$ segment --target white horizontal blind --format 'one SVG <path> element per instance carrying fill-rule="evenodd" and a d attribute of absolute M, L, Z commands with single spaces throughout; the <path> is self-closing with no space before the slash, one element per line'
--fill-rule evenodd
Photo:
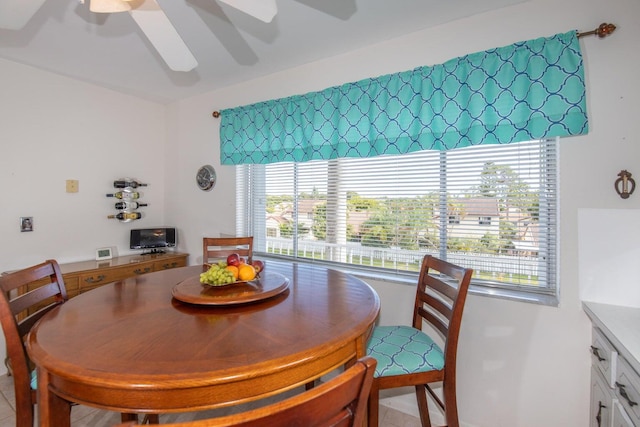
<path fill-rule="evenodd" d="M 418 272 L 423 255 L 428 253 L 461 265 L 474 268 L 474 284 L 518 288 L 548 293 L 554 292 L 556 279 L 557 176 L 557 140 L 543 140 L 501 145 L 475 146 L 446 152 L 426 151 L 402 155 L 359 159 L 349 158 L 301 163 L 281 163 L 257 166 L 239 166 L 245 192 L 252 201 L 261 201 L 262 207 L 238 210 L 241 231 L 253 234 L 257 241 L 255 247 L 276 255 L 353 265 L 376 270 Z"/>

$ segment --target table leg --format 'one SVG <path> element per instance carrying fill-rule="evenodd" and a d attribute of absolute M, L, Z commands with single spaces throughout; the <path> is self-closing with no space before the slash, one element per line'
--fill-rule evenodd
<path fill-rule="evenodd" d="M 138 415 L 133 413 L 121 413 L 121 419 L 122 423 L 127 423 L 125 422 L 133 421 L 137 424 L 139 420 Z"/>
<path fill-rule="evenodd" d="M 40 427 L 70 427 L 71 403 L 59 397 L 49 389 L 49 375 L 47 371 L 39 367 L 37 368 L 38 380 L 38 388 L 37 392 L 38 396 L 38 402 L 36 406 L 38 411 Z"/>

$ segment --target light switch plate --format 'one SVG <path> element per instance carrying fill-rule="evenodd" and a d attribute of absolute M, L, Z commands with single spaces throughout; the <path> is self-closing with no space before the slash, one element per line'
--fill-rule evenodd
<path fill-rule="evenodd" d="M 66 192 L 69 193 L 77 193 L 79 190 L 79 181 L 77 180 L 66 180 Z"/>

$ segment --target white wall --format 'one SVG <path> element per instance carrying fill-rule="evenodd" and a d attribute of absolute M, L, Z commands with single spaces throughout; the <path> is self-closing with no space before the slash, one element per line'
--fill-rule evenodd
<path fill-rule="evenodd" d="M 0 60 L 0 179 L 3 184 L 0 220 L 2 244 L 0 248 L 0 271 L 15 269 L 52 258 L 65 262 L 94 258 L 97 247 L 116 246 L 121 254 L 128 252 L 129 228 L 164 223 L 165 205 L 165 107 L 160 105 L 6 61 Z M 139 221 L 125 224 L 106 217 L 116 212 L 114 205 L 116 199 L 104 196 L 114 191 L 112 180 L 130 175 L 150 184 L 141 191 L 145 194 L 142 200 L 150 205 L 142 210 L 145 217 Z M 20 232 L 19 220 L 20 216 L 33 216 L 34 232 Z M 66 193 L 66 179 L 79 180 L 79 193 Z"/>
<path fill-rule="evenodd" d="M 214 110 L 323 89 L 334 85 L 437 63 L 465 54 L 576 29 L 589 31 L 605 21 L 617 24 L 618 31 L 604 41 L 592 36 L 581 41 L 586 64 L 590 134 L 561 141 L 561 200 L 560 307 L 547 307 L 475 296 L 469 298 L 463 323 L 459 360 L 459 400 L 461 420 L 468 425 L 488 427 L 559 427 L 588 425 L 590 324 L 580 308 L 578 210 L 583 209 L 640 209 L 640 193 L 624 201 L 613 191 L 613 183 L 622 168 L 640 176 L 638 133 L 640 112 L 638 76 L 640 28 L 640 2 L 636 0 L 531 0 L 523 4 L 458 21 L 361 50 L 179 102 L 167 108 L 10 63 L 0 61 L 0 177 L 5 185 L 0 220 L 3 244 L 0 250 L 0 270 L 5 271 L 55 256 L 60 262 L 91 258 L 96 247 L 116 245 L 126 252 L 128 226 L 105 219 L 111 205 L 103 198 L 113 178 L 133 174 L 150 182 L 148 216 L 140 225 L 162 223 L 179 226 L 181 249 L 190 252 L 192 265 L 201 262 L 201 237 L 234 232 L 235 180 L 233 167 L 219 165 L 219 120 L 210 116 Z M 383 283 L 372 283 L 382 297 L 382 323 L 409 322 L 409 314 L 397 308 L 408 306 L 412 290 Z M 213 191 L 204 193 L 195 187 L 195 170 L 206 163 L 216 166 L 219 181 Z M 18 217 L 27 215 L 35 216 L 35 232 L 19 233 Z M 65 194 L 64 179 L 80 179 L 80 194 Z M 60 161 L 61 167 L 51 169 L 52 161 Z"/>
<path fill-rule="evenodd" d="M 156 104 L 0 59 L 0 180 L 3 184 L 0 214 L 0 272 L 21 268 L 51 258 L 64 262 L 93 259 L 97 247 L 115 247 L 120 254 L 128 253 L 129 229 L 135 226 L 158 225 L 164 223 L 165 209 L 165 107 Z M 143 200 L 150 205 L 143 210 L 145 218 L 127 225 L 106 217 L 115 212 L 115 199 L 105 197 L 106 193 L 113 192 L 112 180 L 131 175 L 147 182 Z M 20 216 L 33 216 L 33 232 L 20 232 Z M 79 193 L 66 193 L 66 182 L 69 178 L 79 181 Z M 0 354 L 5 354 L 4 339 L 0 339 Z"/>

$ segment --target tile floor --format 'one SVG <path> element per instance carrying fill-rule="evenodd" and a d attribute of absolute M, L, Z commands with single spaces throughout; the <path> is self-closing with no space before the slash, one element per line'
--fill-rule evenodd
<path fill-rule="evenodd" d="M 120 414 L 79 405 L 72 408 L 72 427 L 112 427 L 120 422 Z M 0 375 L 0 427 L 15 427 L 14 393 L 12 378 L 6 375 Z M 389 427 L 420 427 L 419 419 L 415 417 L 385 406 L 381 405 L 380 410 L 380 426 Z M 166 423 L 199 419 L 211 417 L 228 413 L 234 409 L 228 408 L 218 409 L 218 410 L 184 414 L 173 414 L 161 415 L 160 422 Z"/>

